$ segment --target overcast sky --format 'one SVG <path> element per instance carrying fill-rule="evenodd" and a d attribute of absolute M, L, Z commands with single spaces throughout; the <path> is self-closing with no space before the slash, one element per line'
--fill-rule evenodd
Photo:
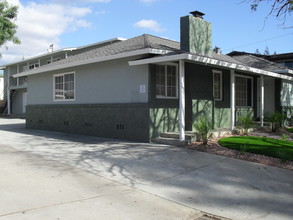
<path fill-rule="evenodd" d="M 203 18 L 213 24 L 213 45 L 221 48 L 224 54 L 234 50 L 254 52 L 258 49 L 262 54 L 268 45 L 270 53 L 284 53 L 293 52 L 293 28 L 279 27 L 284 22 L 273 17 L 264 18 L 269 14 L 270 4 L 263 3 L 257 12 L 251 12 L 249 4 L 239 0 L 124 0 L 30 0 L 7 0 L 12 4 L 19 5 L 19 12 L 17 21 L 18 29 L 17 35 L 21 41 L 21 45 L 15 45 L 7 44 L 8 50 L 1 46 L 0 51 L 3 55 L 0 61 L 0 65 L 16 61 L 45 53 L 51 44 L 54 44 L 54 50 L 69 47 L 81 46 L 117 37 L 130 38 L 146 33 L 179 41 L 180 37 L 180 16 L 188 15 L 190 11 L 198 10 L 206 14 Z M 293 26 L 293 17 L 289 16 L 286 21 L 285 27 Z"/>

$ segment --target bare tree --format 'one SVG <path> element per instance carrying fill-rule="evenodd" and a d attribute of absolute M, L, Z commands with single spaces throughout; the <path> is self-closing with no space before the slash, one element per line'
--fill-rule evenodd
<path fill-rule="evenodd" d="M 252 11 L 256 11 L 260 6 L 261 4 L 266 2 L 267 3 L 271 4 L 271 8 L 267 15 L 266 19 L 270 16 L 275 16 L 278 18 L 284 19 L 283 20 L 283 24 L 284 26 L 287 16 L 290 16 L 293 11 L 293 0 L 245 0 L 245 2 L 249 2 Z M 293 27 L 289 27 L 289 28 L 293 28 Z"/>

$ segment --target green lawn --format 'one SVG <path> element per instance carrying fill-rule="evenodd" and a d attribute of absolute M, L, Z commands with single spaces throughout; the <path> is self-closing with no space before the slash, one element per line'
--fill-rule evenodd
<path fill-rule="evenodd" d="M 263 137 L 245 136 L 235 136 L 231 137 L 223 138 L 218 141 L 221 146 L 236 150 L 249 152 L 257 154 L 265 155 L 279 158 L 283 160 L 293 160 L 293 142 L 291 141 L 286 141 L 268 138 Z"/>

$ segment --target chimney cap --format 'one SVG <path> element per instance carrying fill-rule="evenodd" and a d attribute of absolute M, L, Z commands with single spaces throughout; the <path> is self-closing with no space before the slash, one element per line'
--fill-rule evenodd
<path fill-rule="evenodd" d="M 189 13 L 191 14 L 195 17 L 200 18 L 204 18 L 202 16 L 206 15 L 205 14 L 199 11 L 193 11 Z"/>

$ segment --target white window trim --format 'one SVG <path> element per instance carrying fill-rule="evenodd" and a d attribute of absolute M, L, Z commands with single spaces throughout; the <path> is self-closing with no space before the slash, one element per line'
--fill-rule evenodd
<path fill-rule="evenodd" d="M 176 97 L 170 97 L 168 96 L 156 95 L 157 100 L 158 99 L 178 99 L 178 86 L 179 88 L 178 83 L 178 64 L 172 63 L 163 63 L 159 64 L 156 65 L 160 66 L 165 66 L 165 85 L 166 85 L 165 88 L 165 94 L 167 94 L 167 69 L 166 67 L 169 66 L 175 66 L 176 68 Z"/>
<path fill-rule="evenodd" d="M 75 72 L 67 72 L 63 73 L 55 74 L 53 76 L 53 101 L 60 102 L 62 102 L 75 101 L 76 95 L 76 78 L 75 74 L 76 76 Z M 56 77 L 61 76 L 67 75 L 68 74 L 74 74 L 74 99 L 55 99 L 55 81 Z M 64 81 L 63 82 L 64 84 Z"/>
<path fill-rule="evenodd" d="M 236 89 L 236 77 L 247 78 L 251 79 L 251 106 L 235 106 L 235 108 L 252 108 L 254 107 L 253 102 L 254 104 L 253 95 L 254 92 L 253 87 L 254 83 L 253 78 L 254 77 L 248 76 L 243 75 L 235 74 L 235 91 Z M 235 105 L 236 103 L 236 95 L 235 97 Z"/>
<path fill-rule="evenodd" d="M 216 101 L 222 101 L 223 99 L 223 87 L 222 83 L 223 85 L 222 74 L 223 76 L 222 71 L 216 70 L 212 70 L 213 74 L 213 97 L 214 95 L 214 77 L 215 73 L 220 74 L 220 98 L 218 99 L 213 99 Z"/>

